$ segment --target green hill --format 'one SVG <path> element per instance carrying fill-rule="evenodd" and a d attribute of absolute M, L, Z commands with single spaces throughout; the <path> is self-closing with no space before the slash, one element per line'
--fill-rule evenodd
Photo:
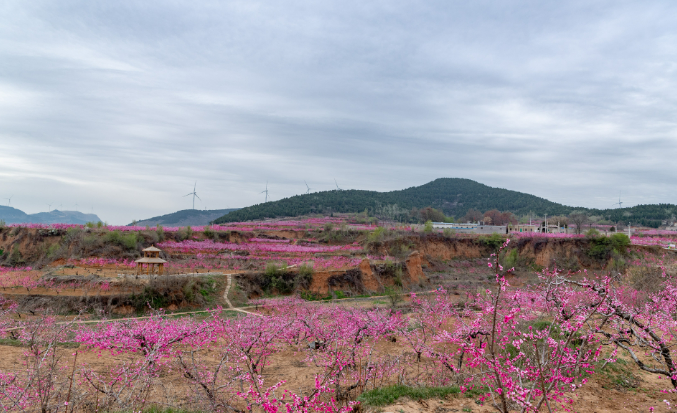
<path fill-rule="evenodd" d="M 141 226 L 154 226 L 158 225 L 167 226 L 186 226 L 190 225 L 197 226 L 206 225 L 213 220 L 238 209 L 207 210 L 199 210 L 193 209 L 183 210 L 168 214 L 142 220 L 136 222 L 136 225 Z"/>
<path fill-rule="evenodd" d="M 636 206 L 631 208 L 624 208 L 601 210 L 571 207 L 560 204 L 532 195 L 500 188 L 494 188 L 468 179 L 452 178 L 440 178 L 421 186 L 388 192 L 382 192 L 358 190 L 335 190 L 294 196 L 277 201 L 259 204 L 233 211 L 215 220 L 214 223 L 223 223 L 283 217 L 292 217 L 316 213 L 352 213 L 361 212 L 366 209 L 373 213 L 387 209 L 394 211 L 393 215 L 403 216 L 413 208 L 431 207 L 442 210 L 447 216 L 462 217 L 471 208 L 484 212 L 493 209 L 512 212 L 518 215 L 532 214 L 539 215 L 566 215 L 575 210 L 582 210 L 591 215 L 595 215 L 617 222 L 630 222 L 641 225 L 656 227 L 677 213 L 677 206 L 669 204 Z"/>
<path fill-rule="evenodd" d="M 291 217 L 314 213 L 346 213 L 361 212 L 366 209 L 373 213 L 386 206 L 392 208 L 396 205 L 398 210 L 405 214 L 413 208 L 431 207 L 442 210 L 446 215 L 461 217 L 471 208 L 485 211 L 496 208 L 502 211 L 511 211 L 517 214 L 526 214 L 531 211 L 535 213 L 565 214 L 574 209 L 531 195 L 509 190 L 490 187 L 468 179 L 450 178 L 441 178 L 424 185 L 390 192 L 382 192 L 358 190 L 335 190 L 295 196 L 277 201 L 246 207 L 215 220 L 215 223 L 222 223 L 288 216 Z"/>

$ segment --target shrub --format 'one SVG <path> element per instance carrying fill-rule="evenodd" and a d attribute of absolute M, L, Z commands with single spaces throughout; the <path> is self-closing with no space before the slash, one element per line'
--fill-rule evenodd
<path fill-rule="evenodd" d="M 399 266 L 395 269 L 395 273 L 394 284 L 398 287 L 402 287 L 403 285 L 403 281 L 402 277 L 403 275 L 403 271 L 401 266 Z"/>
<path fill-rule="evenodd" d="M 383 241 L 385 236 L 385 228 L 381 227 L 377 227 L 375 230 L 368 234 L 367 239 L 367 243 L 371 244 L 378 243 Z"/>
<path fill-rule="evenodd" d="M 326 222 L 324 226 L 324 231 L 332 231 L 334 228 L 333 224 L 330 222 Z"/>
<path fill-rule="evenodd" d="M 101 246 L 103 240 L 96 233 L 91 235 L 83 237 L 82 243 L 85 248 L 89 250 L 93 250 Z"/>
<path fill-rule="evenodd" d="M 335 290 L 337 291 L 332 291 L 333 297 L 335 299 L 342 299 L 347 298 L 346 294 L 341 290 Z"/>
<path fill-rule="evenodd" d="M 296 281 L 297 288 L 308 288 L 312 282 L 312 279 L 314 272 L 313 264 L 307 263 L 300 266 L 299 269 Z"/>
<path fill-rule="evenodd" d="M 163 227 L 159 224 L 157 224 L 156 231 L 158 238 L 159 241 L 161 242 L 165 240 L 165 236 Z"/>
<path fill-rule="evenodd" d="M 607 237 L 597 237 L 590 239 L 590 247 L 588 251 L 587 250 L 587 255 L 593 258 L 600 260 L 607 260 L 612 249 L 611 244 L 611 240 Z"/>
<path fill-rule="evenodd" d="M 116 244 L 130 250 L 136 248 L 138 239 L 136 233 L 131 233 L 123 235 L 118 229 L 114 231 L 110 232 L 106 235 L 106 240 L 111 243 Z"/>
<path fill-rule="evenodd" d="M 273 263 L 267 263 L 266 267 L 265 272 L 264 274 L 268 277 L 272 277 L 278 275 L 280 269 L 277 264 Z"/>
<path fill-rule="evenodd" d="M 179 229 L 176 233 L 177 238 L 181 241 L 192 238 L 193 234 L 192 228 L 189 226 L 187 226 L 184 228 Z"/>
<path fill-rule="evenodd" d="M 221 283 L 212 277 L 184 277 L 161 276 L 151 279 L 150 283 L 145 286 L 142 292 L 131 295 L 125 302 L 131 305 L 140 313 L 147 311 L 149 304 L 153 309 L 165 308 L 171 304 L 180 304 L 182 302 L 195 305 L 203 305 L 211 303 L 214 301 Z"/>
<path fill-rule="evenodd" d="M 630 238 L 626 234 L 620 233 L 616 233 L 609 237 L 611 241 L 613 249 L 618 253 L 623 255 L 627 253 L 627 249 L 631 244 Z"/>
<path fill-rule="evenodd" d="M 488 247 L 494 251 L 496 251 L 502 246 L 505 241 L 505 237 L 497 233 L 494 233 L 489 236 L 483 236 L 479 237 L 479 241 L 480 245 L 483 245 Z"/>
<path fill-rule="evenodd" d="M 627 264 L 624 258 L 614 252 L 610 261 L 608 265 L 607 266 L 607 270 L 619 272 L 624 272 L 627 267 Z"/>
<path fill-rule="evenodd" d="M 587 253 L 590 257 L 602 260 L 606 260 L 610 258 L 612 252 L 620 256 L 623 256 L 627 254 L 627 249 L 630 245 L 630 238 L 626 235 L 619 232 L 608 237 L 604 236 L 592 238 L 590 240 L 591 246 Z"/>
<path fill-rule="evenodd" d="M 456 233 L 457 232 L 453 229 L 449 228 L 445 228 L 443 231 L 443 234 L 445 238 L 452 238 Z"/>
<path fill-rule="evenodd" d="M 425 222 L 423 232 L 424 230 L 424 233 L 428 234 L 433 232 L 433 225 L 432 221 L 429 220 Z"/>
<path fill-rule="evenodd" d="M 264 275 L 263 288 L 265 292 L 269 294 L 274 290 L 281 294 L 287 294 L 292 292 L 295 285 L 296 279 L 289 277 L 286 264 L 279 266 L 274 263 L 267 263 Z"/>
<path fill-rule="evenodd" d="M 507 251 L 503 257 L 503 265 L 507 268 L 511 268 L 516 267 L 518 263 L 519 255 L 518 251 L 515 247 L 508 252 Z"/>
<path fill-rule="evenodd" d="M 401 292 L 401 288 L 388 286 L 384 290 L 386 296 L 387 296 L 392 308 L 398 306 L 396 305 L 403 301 L 403 298 Z"/>
<path fill-rule="evenodd" d="M 11 252 L 9 257 L 8 264 L 15 267 L 18 266 L 25 264 L 25 261 L 17 245 L 15 245 Z"/>
<path fill-rule="evenodd" d="M 217 235 L 215 231 L 209 227 L 205 227 L 203 233 L 206 238 L 214 240 L 215 239 Z"/>
<path fill-rule="evenodd" d="M 389 254 L 395 257 L 402 259 L 406 258 L 411 252 L 414 247 L 414 243 L 408 240 L 398 237 L 397 242 L 393 242 L 389 248 Z"/>
<path fill-rule="evenodd" d="M 600 232 L 596 229 L 595 228 L 591 228 L 585 234 L 587 238 L 595 238 L 599 236 L 600 236 Z"/>

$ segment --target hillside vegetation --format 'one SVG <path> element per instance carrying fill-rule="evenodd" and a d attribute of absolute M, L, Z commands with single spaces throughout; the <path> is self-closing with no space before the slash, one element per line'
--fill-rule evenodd
<path fill-rule="evenodd" d="M 424 185 L 391 192 L 382 192 L 358 190 L 335 190 L 295 196 L 277 201 L 259 204 L 234 211 L 215 220 L 217 224 L 223 223 L 282 217 L 293 217 L 316 213 L 355 213 L 367 210 L 370 214 L 384 216 L 397 220 L 406 220 L 412 208 L 432 207 L 443 211 L 446 215 L 460 218 L 470 209 L 485 211 L 493 209 L 512 212 L 517 215 L 535 214 L 540 217 L 544 214 L 553 215 L 567 215 L 575 210 L 598 216 L 612 221 L 658 227 L 663 220 L 671 220 L 677 211 L 677 206 L 669 204 L 635 206 L 631 208 L 623 208 L 604 210 L 578 208 L 557 203 L 532 195 L 510 190 L 491 187 L 468 179 L 452 178 L 441 178 Z"/>

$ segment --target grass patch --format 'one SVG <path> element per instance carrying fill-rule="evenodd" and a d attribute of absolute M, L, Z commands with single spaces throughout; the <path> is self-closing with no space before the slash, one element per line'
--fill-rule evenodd
<path fill-rule="evenodd" d="M 0 345 L 5 346 L 23 347 L 27 347 L 26 343 L 19 340 L 8 338 L 0 339 Z M 74 342 L 60 342 L 56 343 L 56 347 L 69 348 L 79 348 L 81 344 Z"/>
<path fill-rule="evenodd" d="M 340 298 L 346 298 L 357 299 L 362 298 L 381 297 L 384 295 L 381 293 L 373 293 L 352 295 L 348 298 L 342 290 L 339 294 L 339 290 L 333 292 L 337 294 L 336 296 L 332 295 L 331 291 L 328 295 L 323 295 L 309 291 L 305 290 L 300 292 L 300 298 L 306 301 L 331 301 Z M 338 296 L 340 293 L 341 297 Z"/>
<path fill-rule="evenodd" d="M 363 393 L 356 399 L 365 405 L 374 406 L 385 406 L 393 403 L 401 397 L 408 397 L 413 400 L 420 400 L 434 398 L 444 398 L 451 394 L 460 394 L 460 390 L 457 386 L 437 387 L 412 387 L 401 385 L 394 385 L 374 389 Z"/>
<path fill-rule="evenodd" d="M 154 406 L 149 408 L 142 410 L 142 413 L 203 413 L 200 411 L 188 410 L 184 409 L 168 408 L 163 408 Z M 132 412 L 136 413 L 136 411 L 124 410 L 120 410 L 118 411 L 114 411 L 114 413 L 132 413 Z M 112 411 L 108 413 L 113 413 Z"/>
<path fill-rule="evenodd" d="M 641 381 L 641 378 L 633 372 L 635 365 L 619 357 L 615 362 L 606 364 L 603 368 L 599 368 L 596 372 L 599 376 L 599 380 L 602 388 L 620 390 L 634 390 L 638 388 Z"/>
<path fill-rule="evenodd" d="M 7 346 L 22 347 L 23 345 L 23 343 L 21 341 L 13 339 L 7 338 L 3 338 L 5 339 L 0 339 L 0 345 Z"/>

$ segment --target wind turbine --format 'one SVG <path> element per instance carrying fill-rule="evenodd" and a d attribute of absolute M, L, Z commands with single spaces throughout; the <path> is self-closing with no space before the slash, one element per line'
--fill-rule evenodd
<path fill-rule="evenodd" d="M 51 212 L 51 205 L 53 204 L 47 204 L 48 206 L 48 212 Z"/>
<path fill-rule="evenodd" d="M 310 188 L 305 180 L 304 181 L 304 182 L 307 188 L 307 190 L 306 194 L 309 194 L 312 188 Z"/>
<path fill-rule="evenodd" d="M 6 199 L 8 200 L 8 206 L 12 205 L 11 204 L 11 200 L 13 196 L 14 195 L 10 196 L 9 198 L 3 198 Z"/>
<path fill-rule="evenodd" d="M 623 202 L 621 200 L 621 192 L 619 192 L 619 202 L 612 204 L 613 205 L 618 205 L 620 209 L 621 207 L 622 209 L 622 204 Z"/>
<path fill-rule="evenodd" d="M 268 191 L 269 193 L 267 186 L 268 182 L 266 182 L 266 188 L 265 190 L 261 192 L 261 194 L 265 193 L 265 201 L 267 204 L 268 195 Z"/>
<path fill-rule="evenodd" d="M 201 200 L 197 194 L 196 191 L 196 183 L 195 181 L 194 188 L 193 192 L 190 193 L 183 196 L 184 197 L 192 195 L 193 197 L 193 208 L 191 209 L 195 209 L 194 206 L 195 197 L 196 197 Z"/>
<path fill-rule="evenodd" d="M 336 179 L 334 178 L 337 190 L 339 191 L 343 190 L 338 186 Z"/>

